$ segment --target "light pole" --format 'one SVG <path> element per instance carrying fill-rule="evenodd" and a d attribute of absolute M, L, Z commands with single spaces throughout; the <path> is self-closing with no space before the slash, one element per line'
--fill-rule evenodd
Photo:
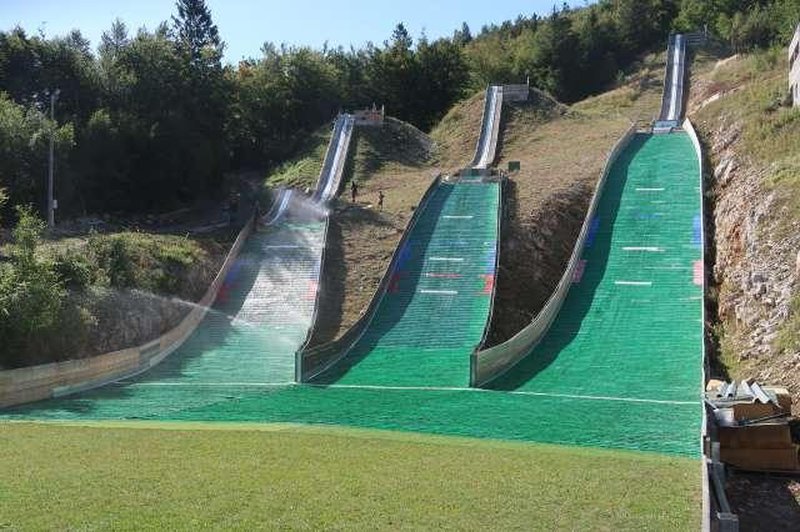
<path fill-rule="evenodd" d="M 54 193 L 54 144 L 55 128 L 54 109 L 55 103 L 60 93 L 60 89 L 57 89 L 50 94 L 50 116 L 52 124 L 50 133 L 49 152 L 48 178 L 47 197 L 48 227 L 54 227 L 54 212 L 55 208 Z"/>

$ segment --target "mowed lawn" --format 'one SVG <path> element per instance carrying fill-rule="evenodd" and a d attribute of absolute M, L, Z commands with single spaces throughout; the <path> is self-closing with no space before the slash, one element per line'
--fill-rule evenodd
<path fill-rule="evenodd" d="M 700 523 L 700 463 L 694 459 L 642 453 L 402 434 L 390 432 L 302 427 L 287 425 L 250 426 L 217 424 L 212 427 L 195 424 L 118 423 L 93 426 L 26 423 L 0 423 L 0 529 L 242 529 L 265 528 L 411 529 L 634 530 L 696 530 Z"/>

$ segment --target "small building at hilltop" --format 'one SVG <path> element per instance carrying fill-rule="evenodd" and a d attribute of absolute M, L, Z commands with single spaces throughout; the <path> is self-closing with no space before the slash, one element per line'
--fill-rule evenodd
<path fill-rule="evenodd" d="M 800 105 L 800 23 L 796 28 L 788 50 L 789 62 L 789 87 L 792 95 L 793 105 L 796 106 Z"/>

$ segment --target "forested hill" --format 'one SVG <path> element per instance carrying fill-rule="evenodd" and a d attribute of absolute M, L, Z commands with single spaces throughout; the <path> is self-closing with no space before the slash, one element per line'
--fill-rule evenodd
<path fill-rule="evenodd" d="M 152 30 L 129 31 L 123 21 L 116 21 L 98 43 L 89 43 L 77 29 L 66 36 L 46 38 L 11 27 L 0 33 L 0 197 L 9 196 L 0 218 L 8 223 L 13 205 L 33 204 L 43 211 L 47 148 L 50 130 L 56 132 L 57 195 L 62 216 L 119 211 L 157 211 L 182 205 L 218 189 L 224 170 L 269 167 L 287 158 L 307 133 L 329 120 L 339 110 L 384 103 L 391 114 L 428 131 L 456 101 L 491 82 L 529 82 L 568 103 L 608 88 L 643 52 L 663 47 L 668 32 L 706 29 L 738 51 L 785 42 L 800 14 L 800 0 L 603 0 L 586 8 L 555 8 L 548 17 L 520 15 L 516 20 L 471 31 L 465 24 L 446 39 L 413 38 L 400 23 L 383 44 L 369 44 L 359 49 L 291 47 L 271 44 L 266 34 L 262 56 L 231 65 L 222 64 L 223 41 L 203 0 L 178 0 L 173 18 Z M 57 91 L 54 121 L 49 120 L 51 96 Z"/>

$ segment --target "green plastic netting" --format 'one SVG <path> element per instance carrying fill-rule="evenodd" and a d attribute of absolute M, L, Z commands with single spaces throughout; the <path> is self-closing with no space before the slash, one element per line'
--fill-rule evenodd
<path fill-rule="evenodd" d="M 499 200 L 499 183 L 478 183 L 440 184 L 431 197 L 400 253 L 390 284 L 365 332 L 344 359 L 314 381 L 318 383 L 361 384 L 399 386 L 468 386 L 470 354 L 480 341 L 488 319 L 491 302 L 497 244 L 497 212 Z"/>
<path fill-rule="evenodd" d="M 593 221 L 580 269 L 580 282 L 573 284 L 561 311 L 542 342 L 525 361 L 492 384 L 493 389 L 516 390 L 673 401 L 698 401 L 702 363 L 702 314 L 703 304 L 699 169 L 690 139 L 685 133 L 653 136 L 638 135 L 616 163 Z"/>
<path fill-rule="evenodd" d="M 181 359 L 207 356 L 207 346 L 193 338 L 163 366 L 136 380 L 71 397 L 5 411 L 1 417 L 11 419 L 133 419 L 318 423 L 494 438 L 643 450 L 699 456 L 700 400 L 702 349 L 702 268 L 699 167 L 692 145 L 684 133 L 661 136 L 637 135 L 613 167 L 600 203 L 582 277 L 570 294 L 551 331 L 528 359 L 495 383 L 494 391 L 464 389 L 468 356 L 483 327 L 473 325 L 473 314 L 452 312 L 449 322 L 436 305 L 426 308 L 421 298 L 404 303 L 416 317 L 397 316 L 395 324 L 373 340 L 376 351 L 360 359 L 339 381 L 326 385 L 280 386 L 257 377 L 259 362 L 232 356 L 219 366 L 217 383 L 202 382 L 182 369 L 166 376 L 171 366 L 192 367 Z M 431 237 L 407 266 L 432 264 L 424 258 L 477 251 L 473 245 L 460 248 L 455 235 L 451 247 L 434 235 L 447 227 L 444 218 L 431 223 Z M 442 190 L 441 204 L 427 212 L 460 216 L 463 212 L 447 209 L 459 186 Z M 411 323 L 420 330 L 407 347 L 398 347 L 401 338 L 394 328 Z M 487 193 L 483 199 L 463 199 L 473 208 L 491 213 L 497 197 Z M 425 284 L 419 277 L 416 287 L 431 286 L 433 290 L 461 290 L 461 284 Z M 439 335 L 446 338 L 451 327 L 461 332 L 443 344 L 431 344 Z M 223 333 L 213 351 L 228 345 Z M 248 299 L 243 293 L 233 291 L 229 299 Z M 427 352 L 443 353 L 441 363 Z M 450 324 L 438 332 L 432 324 Z"/>

